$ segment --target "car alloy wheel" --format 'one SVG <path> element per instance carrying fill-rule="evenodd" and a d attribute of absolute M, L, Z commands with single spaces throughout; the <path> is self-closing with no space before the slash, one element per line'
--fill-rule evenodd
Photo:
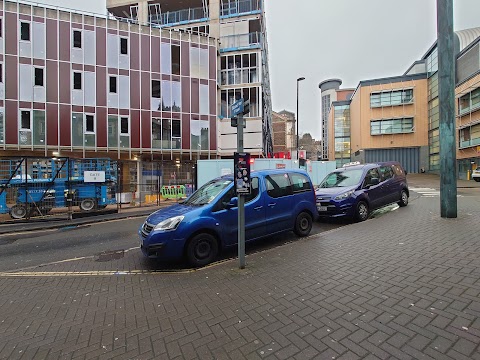
<path fill-rule="evenodd" d="M 369 211 L 368 206 L 365 202 L 361 201 L 357 206 L 356 216 L 356 220 L 360 222 L 367 220 L 369 215 Z"/>
<path fill-rule="evenodd" d="M 401 193 L 401 198 L 399 202 L 398 203 L 399 206 L 404 207 L 408 205 L 408 195 L 406 191 L 404 190 L 402 190 Z"/>

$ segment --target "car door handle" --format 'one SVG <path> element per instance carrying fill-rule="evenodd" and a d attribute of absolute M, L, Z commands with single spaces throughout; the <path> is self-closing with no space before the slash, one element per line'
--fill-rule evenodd
<path fill-rule="evenodd" d="M 258 210 L 257 211 L 263 208 L 263 206 L 257 206 L 259 207 L 255 207 L 254 210 Z"/>
<path fill-rule="evenodd" d="M 273 207 L 277 204 L 275 203 L 271 203 L 267 205 L 270 207 Z"/>

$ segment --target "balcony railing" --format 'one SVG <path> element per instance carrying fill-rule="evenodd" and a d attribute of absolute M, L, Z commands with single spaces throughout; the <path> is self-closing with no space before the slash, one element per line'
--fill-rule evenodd
<path fill-rule="evenodd" d="M 254 33 L 235 35 L 223 36 L 220 40 L 221 44 L 220 45 L 220 51 L 224 52 L 248 49 L 259 48 L 261 47 L 262 35 L 260 32 L 254 32 Z"/>
<path fill-rule="evenodd" d="M 149 22 L 153 24 L 162 25 L 168 25 L 180 23 L 186 23 L 196 21 L 204 21 L 208 20 L 208 16 L 202 7 L 197 8 L 192 8 L 169 12 L 165 12 L 160 14 L 151 14 L 149 17 Z"/>
<path fill-rule="evenodd" d="M 236 16 L 242 14 L 257 12 L 261 11 L 260 0 L 238 0 L 236 1 L 226 1 L 221 4 L 221 9 L 220 16 L 223 17 Z"/>

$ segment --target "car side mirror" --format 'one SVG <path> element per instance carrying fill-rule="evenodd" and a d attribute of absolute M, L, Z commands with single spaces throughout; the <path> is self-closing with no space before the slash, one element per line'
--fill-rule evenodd
<path fill-rule="evenodd" d="M 229 203 L 226 204 L 226 207 L 229 208 L 238 207 L 238 197 L 235 197 L 231 198 Z"/>

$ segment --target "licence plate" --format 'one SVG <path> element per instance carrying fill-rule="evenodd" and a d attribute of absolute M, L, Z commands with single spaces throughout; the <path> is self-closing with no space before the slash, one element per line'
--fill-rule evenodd
<path fill-rule="evenodd" d="M 317 206 L 317 210 L 320 212 L 326 212 L 327 210 L 327 206 Z"/>

